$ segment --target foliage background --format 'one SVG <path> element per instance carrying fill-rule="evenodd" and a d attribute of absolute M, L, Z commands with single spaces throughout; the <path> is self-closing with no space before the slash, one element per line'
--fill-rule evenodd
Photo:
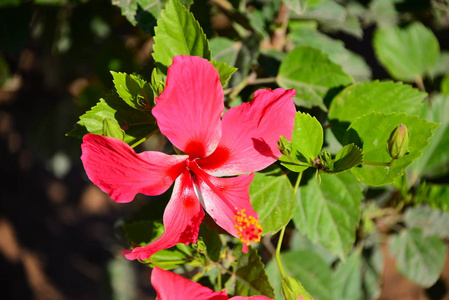
<path fill-rule="evenodd" d="M 38 0 L 34 2 L 9 0 L 0 2 L 0 257 L 0 299 L 152 299 L 154 293 L 149 284 L 149 273 L 147 268 L 137 263 L 129 263 L 118 255 L 128 244 L 118 232 L 121 218 L 131 213 L 137 205 L 117 205 L 89 182 L 80 163 L 80 140 L 64 137 L 81 114 L 97 102 L 98 98 L 107 93 L 113 86 L 110 70 L 132 73 L 137 72 L 150 78 L 151 64 L 152 37 L 129 23 L 118 7 L 105 0 Z M 397 275 L 387 255 L 385 261 L 384 288 L 380 299 L 449 299 L 449 273 L 447 265 L 439 283 L 425 291 Z M 344 41 L 347 48 L 362 56 L 372 71 L 372 79 L 386 79 L 391 77 L 376 59 L 372 43 L 375 26 L 368 23 L 361 39 L 343 31 L 330 32 L 331 37 Z M 399 5 L 413 18 L 418 19 L 433 29 L 439 41 L 441 50 L 449 50 L 449 21 L 443 10 L 442 19 L 436 22 L 432 1 L 404 1 Z M 233 30 L 227 16 L 216 11 L 211 1 L 197 0 L 191 8 L 209 38 L 217 34 L 226 35 Z M 152 139 L 150 147 L 160 150 L 164 149 L 165 140 L 160 137 Z M 143 204 L 148 200 L 141 196 L 137 201 Z M 449 181 L 447 176 L 440 179 L 441 183 Z M 368 5 L 368 1 L 361 1 L 361 5 Z M 447 8 L 448 2 L 440 1 Z"/>

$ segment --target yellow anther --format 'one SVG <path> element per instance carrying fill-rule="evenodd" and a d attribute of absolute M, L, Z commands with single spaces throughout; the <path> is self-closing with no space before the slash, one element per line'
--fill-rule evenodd
<path fill-rule="evenodd" d="M 235 227 L 237 234 L 242 242 L 248 245 L 251 242 L 259 242 L 261 237 L 262 229 L 259 223 L 258 219 L 250 215 L 248 216 L 245 209 L 240 210 L 242 211 L 238 211 L 234 217 L 235 221 Z"/>

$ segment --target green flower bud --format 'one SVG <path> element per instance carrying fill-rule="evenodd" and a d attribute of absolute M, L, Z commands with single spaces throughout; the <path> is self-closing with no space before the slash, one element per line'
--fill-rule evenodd
<path fill-rule="evenodd" d="M 410 140 L 410 132 L 404 124 L 401 124 L 393 130 L 387 143 L 387 150 L 390 156 L 394 159 L 398 159 L 403 157 L 409 153 L 408 148 Z"/>
<path fill-rule="evenodd" d="M 284 278 L 283 277 L 282 286 L 282 291 L 286 300 L 313 300 L 309 293 L 304 288 L 299 281 L 292 277 L 288 276 Z"/>

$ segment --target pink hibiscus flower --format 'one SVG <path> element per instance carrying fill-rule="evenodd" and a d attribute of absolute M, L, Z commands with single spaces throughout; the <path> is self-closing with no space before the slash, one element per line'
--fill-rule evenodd
<path fill-rule="evenodd" d="M 158 98 L 152 112 L 162 133 L 179 149 L 187 155 L 167 155 L 163 153 L 150 151 L 137 154 L 125 143 L 117 139 L 91 134 L 84 135 L 81 158 L 89 179 L 117 202 L 131 202 L 137 193 L 154 196 L 162 194 L 175 182 L 172 196 L 164 212 L 163 220 L 165 231 L 158 239 L 143 247 L 137 247 L 132 250 L 125 250 L 123 254 L 129 259 L 146 259 L 156 252 L 173 246 L 178 243 L 192 243 L 196 242 L 200 224 L 204 216 L 203 207 L 216 223 L 232 235 L 238 237 L 243 243 L 243 251 L 247 251 L 249 242 L 258 242 L 262 233 L 257 214 L 251 206 L 248 189 L 254 174 L 222 178 L 215 176 L 234 176 L 263 169 L 277 160 L 282 155 L 277 148 L 277 142 L 282 134 L 290 139 L 294 125 L 295 107 L 291 99 L 296 94 L 294 90 L 277 89 L 273 91 L 268 89 L 257 91 L 252 101 L 230 109 L 220 118 L 224 109 L 222 88 L 217 70 L 206 60 L 198 57 L 176 56 L 168 70 L 166 88 Z"/>
<path fill-rule="evenodd" d="M 254 296 L 248 297 L 236 296 L 231 298 L 230 299 L 225 291 L 215 292 L 209 288 L 203 286 L 197 282 L 193 282 L 177 274 L 156 267 L 152 270 L 151 281 L 152 285 L 157 292 L 157 296 L 156 300 L 171 300 L 175 299 L 192 300 L 243 300 L 247 299 L 256 300 L 269 300 L 271 299 L 264 296 Z"/>

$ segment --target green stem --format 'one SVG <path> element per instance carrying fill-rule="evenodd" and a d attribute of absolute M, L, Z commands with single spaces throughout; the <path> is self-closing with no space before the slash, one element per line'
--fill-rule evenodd
<path fill-rule="evenodd" d="M 218 288 L 218 290 L 221 291 L 222 289 L 222 277 L 221 270 L 218 270 L 217 282 L 219 290 Z"/>
<path fill-rule="evenodd" d="M 280 272 L 282 277 L 283 278 L 287 277 L 287 275 L 282 264 L 280 257 L 280 252 L 283 238 L 286 228 L 286 226 L 284 226 L 281 230 L 276 250 L 275 258 Z"/>
<path fill-rule="evenodd" d="M 287 275 L 281 261 L 280 255 L 282 243 L 286 228 L 286 226 L 284 226 L 281 230 L 279 237 L 277 246 L 275 254 L 275 258 L 280 272 L 282 277 L 283 278 L 287 277 Z M 301 181 L 303 172 L 299 172 L 298 175 L 295 185 L 294 190 L 294 194 L 295 196 L 297 192 Z"/>

